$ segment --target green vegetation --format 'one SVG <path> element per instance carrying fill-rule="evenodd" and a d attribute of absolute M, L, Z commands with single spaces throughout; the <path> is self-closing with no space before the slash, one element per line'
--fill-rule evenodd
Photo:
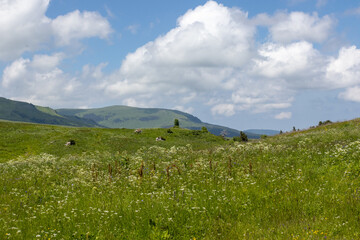
<path fill-rule="evenodd" d="M 51 154 L 57 157 L 63 157 L 67 155 L 80 154 L 87 152 L 108 153 L 115 154 L 119 152 L 126 151 L 130 153 L 135 153 L 140 147 L 149 147 L 157 145 L 169 148 L 175 145 L 180 146 L 184 146 L 190 144 L 196 149 L 203 149 L 223 142 L 222 138 L 208 133 L 204 133 L 199 130 L 190 130 L 178 128 L 166 129 L 143 129 L 141 134 L 135 134 L 133 129 L 115 129 L 93 128 L 81 128 L 60 126 L 31 124 L 0 121 L 0 162 L 2 162 L 19 157 L 24 157 L 36 155 L 43 153 Z M 68 148 L 64 144 L 71 139 L 76 140 L 76 146 Z M 159 143 L 155 141 L 156 137 L 165 136 L 166 141 Z"/>
<path fill-rule="evenodd" d="M 142 134 L 135 134 L 133 130 L 117 129 L 74 128 L 0 122 L 1 143 L 0 184 L 0 239 L 303 239 L 360 239 L 359 223 L 360 211 L 360 118 L 352 121 L 325 125 L 305 131 L 296 131 L 245 143 L 227 141 L 200 130 L 192 131 L 174 127 L 169 134 L 166 129 L 143 130 Z M 65 147 L 65 142 L 73 138 L 77 145 Z M 155 137 L 162 135 L 167 139 L 162 142 L 155 142 Z"/>
<path fill-rule="evenodd" d="M 175 119 L 174 122 L 174 126 L 175 128 L 179 128 L 180 126 L 179 120 L 177 119 Z"/>
<path fill-rule="evenodd" d="M 27 122 L 47 124 L 61 125 L 74 126 L 82 126 L 91 127 L 100 126 L 91 120 L 87 119 L 81 119 L 77 117 L 67 117 L 61 116 L 54 111 L 50 108 L 35 106 L 31 104 L 23 102 L 15 101 L 0 97 L 0 119 L 5 120 L 14 121 Z"/>
<path fill-rule="evenodd" d="M 210 132 L 216 135 L 220 135 L 221 131 L 226 130 L 230 136 L 238 135 L 239 131 L 225 127 L 201 122 L 201 120 L 192 115 L 180 111 L 154 108 L 139 108 L 123 106 L 116 106 L 94 109 L 64 109 L 54 110 L 48 107 L 35 106 L 31 104 L 23 102 L 15 101 L 0 97 L 0 119 L 4 120 L 35 123 L 59 125 L 69 126 L 88 127 L 123 128 L 133 129 L 142 128 L 169 128 L 174 126 L 172 124 L 175 118 L 182 122 L 180 127 L 195 130 L 200 130 L 204 125 L 208 128 Z"/>
<path fill-rule="evenodd" d="M 60 114 L 66 116 L 74 116 L 91 120 L 102 126 L 110 128 L 127 128 L 131 129 L 142 128 L 169 128 L 174 126 L 174 119 L 178 119 L 179 123 L 181 122 L 181 127 L 194 130 L 200 130 L 204 125 L 212 134 L 219 135 L 225 129 L 230 137 L 239 135 L 239 131 L 234 129 L 202 122 L 201 120 L 194 116 L 180 111 L 155 108 L 141 108 L 122 106 L 112 106 L 108 107 L 95 109 L 61 109 L 55 110 Z"/>

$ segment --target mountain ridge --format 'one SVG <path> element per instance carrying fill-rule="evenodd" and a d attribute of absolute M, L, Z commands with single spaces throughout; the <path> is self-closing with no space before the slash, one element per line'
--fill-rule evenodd
<path fill-rule="evenodd" d="M 4 120 L 56 125 L 84 127 L 119 128 L 127 128 L 131 129 L 142 128 L 169 128 L 173 127 L 174 119 L 180 120 L 180 127 L 195 130 L 200 130 L 205 126 L 210 133 L 217 135 L 223 135 L 227 137 L 239 136 L 240 131 L 235 129 L 219 125 L 203 122 L 194 115 L 177 110 L 158 108 L 139 108 L 120 105 L 116 105 L 99 108 L 83 109 L 69 109 L 63 108 L 57 109 L 53 109 L 49 107 L 37 106 L 30 103 L 12 100 L 0 97 L 0 119 Z M 248 136 L 248 138 L 257 139 L 262 135 L 246 130 L 244 131 Z"/>
<path fill-rule="evenodd" d="M 208 131 L 216 135 L 220 135 L 224 132 L 228 137 L 239 136 L 240 131 L 230 128 L 218 125 L 211 124 L 203 122 L 198 118 L 188 113 L 182 112 L 178 110 L 174 110 L 161 108 L 141 108 L 118 105 L 115 105 L 102 108 L 82 109 L 55 109 L 60 115 L 69 116 L 75 116 L 95 121 L 98 124 L 110 128 L 129 128 L 133 129 L 138 128 L 169 128 L 173 127 L 174 119 L 178 119 L 180 122 L 180 127 L 195 130 L 199 130 L 203 127 L 207 127 Z"/>

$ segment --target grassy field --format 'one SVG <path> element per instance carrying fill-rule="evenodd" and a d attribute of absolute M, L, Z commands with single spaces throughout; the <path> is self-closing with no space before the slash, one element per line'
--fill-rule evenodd
<path fill-rule="evenodd" d="M 0 239 L 302 239 L 360 239 L 360 119 L 352 121 L 328 125 L 305 131 L 285 134 L 247 143 L 227 141 L 207 133 L 173 128 L 173 133 L 167 133 L 166 129 L 151 129 L 135 135 L 132 130 L 116 129 L 71 128 L 0 122 L 0 227 Z M 77 141 L 75 146 L 65 147 L 64 143 L 70 139 Z M 155 137 L 161 136 L 167 139 L 163 142 L 155 142 Z"/>

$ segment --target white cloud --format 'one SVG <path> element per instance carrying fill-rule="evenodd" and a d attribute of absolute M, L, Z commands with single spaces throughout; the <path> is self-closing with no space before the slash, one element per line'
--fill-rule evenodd
<path fill-rule="evenodd" d="M 285 45 L 281 44 L 267 43 L 258 49 L 259 57 L 254 60 L 254 66 L 252 70 L 253 74 L 270 79 L 275 79 L 271 82 L 277 82 L 277 85 L 291 89 L 322 88 L 324 84 L 321 81 L 326 70 L 327 59 L 316 50 L 311 43 L 302 41 Z"/>
<path fill-rule="evenodd" d="M 262 25 L 269 26 L 269 31 L 272 39 L 277 42 L 282 43 L 289 43 L 297 41 L 304 41 L 321 43 L 327 40 L 331 33 L 336 23 L 334 19 L 327 15 L 320 18 L 316 12 L 311 15 L 301 12 L 294 12 L 288 13 L 280 12 L 271 17 L 266 14 L 260 14 L 253 19 L 253 22 L 258 25 Z"/>
<path fill-rule="evenodd" d="M 66 101 L 72 101 L 76 100 L 76 95 L 79 94 L 79 90 L 83 90 L 80 82 L 64 73 L 58 66 L 63 58 L 63 54 L 60 53 L 49 56 L 50 55 L 35 55 L 32 60 L 21 58 L 16 60 L 6 67 L 3 73 L 1 85 L 3 86 L 1 94 L 4 96 L 10 96 L 15 99 L 29 101 L 35 104 L 54 105 L 66 104 Z"/>
<path fill-rule="evenodd" d="M 72 42 L 80 39 L 94 37 L 98 37 L 102 39 L 106 39 L 112 31 L 109 22 L 98 13 L 96 12 L 89 12 L 85 11 L 81 13 L 81 12 L 77 10 L 62 16 L 59 16 L 51 22 L 52 28 L 56 39 L 56 43 L 62 46 L 71 44 Z"/>
<path fill-rule="evenodd" d="M 223 115 L 228 117 L 234 115 L 235 113 L 235 105 L 231 104 L 219 104 L 215 106 L 211 109 L 213 115 Z"/>
<path fill-rule="evenodd" d="M 254 53 L 253 42 L 255 27 L 250 24 L 246 13 L 236 8 L 232 9 L 224 6 L 213 1 L 209 1 L 204 5 L 189 11 L 178 19 L 177 26 L 166 34 L 139 48 L 133 53 L 129 54 L 123 62 L 121 69 L 105 80 L 103 87 L 108 94 L 122 98 L 136 94 L 137 98 L 148 96 L 161 102 L 165 99 L 181 99 L 188 101 L 195 97 L 186 98 L 196 91 L 198 99 L 208 92 L 226 91 L 232 91 L 236 84 L 236 79 L 231 77 L 237 69 L 247 65 L 250 58 Z"/>
<path fill-rule="evenodd" d="M 11 60 L 20 56 L 23 52 L 30 51 L 34 51 L 40 48 L 50 40 L 50 36 L 51 28 L 49 24 L 51 20 L 44 15 L 46 11 L 50 0 L 34 0 L 30 1 L 24 0 L 0 0 L 0 34 L 1 38 L 0 43 L 0 60 Z"/>
<path fill-rule="evenodd" d="M 61 69 L 61 64 L 66 56 L 61 53 L 49 55 L 36 55 L 32 58 L 19 58 L 7 66 L 2 77 L 2 95 L 18 98 L 31 99 L 34 103 L 55 106 L 89 106 L 93 103 L 116 101 L 126 105 L 142 107 L 170 107 L 189 112 L 195 111 L 191 106 L 207 106 L 214 115 L 231 116 L 240 111 L 249 111 L 254 113 L 271 112 L 277 120 L 291 118 L 291 113 L 286 109 L 290 107 L 297 92 L 306 89 L 347 89 L 338 97 L 351 101 L 357 101 L 358 86 L 360 85 L 360 50 L 355 47 L 342 48 L 337 57 L 327 57 L 314 47 L 314 42 L 323 43 L 330 34 L 335 22 L 330 16 L 319 17 L 316 13 L 311 15 L 299 12 L 287 13 L 278 13 L 273 16 L 262 14 L 253 19 L 249 19 L 247 13 L 235 8 L 229 8 L 210 0 L 205 4 L 189 11 L 179 18 L 176 27 L 167 33 L 140 47 L 134 52 L 127 55 L 119 69 L 109 74 L 104 73 L 106 62 L 95 66 L 85 65 L 81 72 L 72 76 Z M 45 25 L 44 38 L 24 49 L 14 50 L 20 44 L 14 40 L 14 45 L 0 45 L 0 58 L 7 56 L 14 57 L 24 52 L 40 49 L 42 44 L 50 43 L 48 37 L 55 38 L 55 43 L 59 46 L 75 43 L 84 38 L 91 37 L 107 38 L 112 30 L 107 20 L 97 13 L 75 11 L 52 20 L 45 17 L 48 1 L 33 0 L 44 3 L 42 10 L 38 8 L 37 21 L 27 19 L 39 27 L 39 21 Z M 264 43 L 255 43 L 256 25 L 267 25 L 271 37 Z M 23 37 L 32 37 L 30 29 Z M 29 10 L 31 3 L 22 7 Z M 7 46 L 11 50 L 2 52 Z M 23 18 L 19 23 L 24 24 Z M 276 115 L 274 111 L 282 113 Z"/>
<path fill-rule="evenodd" d="M 360 84 L 360 49 L 357 49 L 355 45 L 350 47 L 340 49 L 339 54 L 337 58 L 332 58 L 328 66 L 327 65 L 326 77 L 328 84 L 329 88 L 334 88 L 332 89 L 340 88 L 344 88 L 349 87 Z"/>
<path fill-rule="evenodd" d="M 359 102 L 360 102 L 360 86 L 354 86 L 356 87 L 347 88 L 346 91 L 343 92 L 339 94 L 339 98 L 341 98 L 348 101 Z"/>
<path fill-rule="evenodd" d="M 292 113 L 290 112 L 282 112 L 280 113 L 276 115 L 275 114 L 275 119 L 281 120 L 284 119 L 291 119 L 292 115 Z"/>
<path fill-rule="evenodd" d="M 311 15 L 298 12 L 288 13 L 278 13 L 271 17 L 265 14 L 259 15 L 254 19 L 248 20 L 248 14 L 236 8 L 229 8 L 210 0 L 204 5 L 191 10 L 178 18 L 177 27 L 165 34 L 139 48 L 135 52 L 128 54 L 120 69 L 104 80 L 101 87 L 107 94 L 115 98 L 126 99 L 136 97 L 136 102 L 151 100 L 155 105 L 176 105 L 194 92 L 198 94 L 189 99 L 193 102 L 207 104 L 210 99 L 219 99 L 212 106 L 211 113 L 230 116 L 239 111 L 245 110 L 257 113 L 287 108 L 291 106 L 296 92 L 302 89 L 324 88 L 327 83 L 325 76 L 327 65 L 329 60 L 315 49 L 311 41 L 316 42 L 324 41 L 329 35 L 334 23 L 333 19 L 326 15 L 320 19 L 316 13 Z M 255 37 L 256 25 L 268 25 L 272 37 L 278 42 L 267 42 L 261 45 L 256 50 Z"/>
<path fill-rule="evenodd" d="M 99 14 L 95 12 L 84 12 L 74 11 L 63 16 L 59 16 L 55 19 L 50 19 L 45 15 L 49 4 L 49 0 L 0 0 L 0 34 L 1 38 L 0 45 L 0 61 L 6 61 L 13 60 L 21 56 L 25 52 L 33 52 L 42 49 L 49 48 L 53 43 L 54 38 L 56 43 L 63 46 L 71 44 L 84 38 L 95 37 L 106 39 L 112 31 L 109 22 Z"/>

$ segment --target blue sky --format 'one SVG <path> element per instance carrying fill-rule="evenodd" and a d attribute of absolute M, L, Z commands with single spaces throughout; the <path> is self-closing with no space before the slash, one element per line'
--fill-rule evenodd
<path fill-rule="evenodd" d="M 309 127 L 325 120 L 340 121 L 359 117 L 360 109 L 360 2 L 353 0 L 342 1 L 334 0 L 283 0 L 273 1 L 263 0 L 185 1 L 136 0 L 132 1 L 58 0 L 0 0 L 0 96 L 12 99 L 55 108 L 88 108 L 115 105 L 126 105 L 140 107 L 157 107 L 182 110 L 191 113 L 205 122 L 223 125 L 241 130 L 253 128 L 291 130 L 293 126 L 300 129 Z"/>

